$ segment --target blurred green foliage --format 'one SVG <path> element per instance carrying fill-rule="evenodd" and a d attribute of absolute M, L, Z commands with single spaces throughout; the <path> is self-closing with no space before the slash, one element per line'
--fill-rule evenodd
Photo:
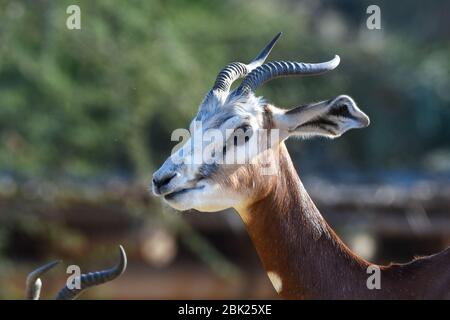
<path fill-rule="evenodd" d="M 443 12 L 450 12 L 449 3 L 444 1 L 423 2 L 417 0 L 402 4 L 386 1 L 378 1 L 382 14 L 382 30 L 370 31 L 366 27 L 368 1 L 122 1 L 115 0 L 91 1 L 13 1 L 2 0 L 0 6 L 0 170 L 28 175 L 51 177 L 65 175 L 84 178 L 111 174 L 126 174 L 145 180 L 171 150 L 170 132 L 177 127 L 185 127 L 222 66 L 233 60 L 248 62 L 277 31 L 285 31 L 284 36 L 273 52 L 271 59 L 297 59 L 314 62 L 330 58 L 336 53 L 342 57 L 342 65 L 334 73 L 315 78 L 279 79 L 265 86 L 260 92 L 275 103 L 286 107 L 329 98 L 343 93 L 350 94 L 371 117 L 373 125 L 368 129 L 352 132 L 332 143 L 324 141 L 293 146 L 294 156 L 304 155 L 306 166 L 314 170 L 327 163 L 356 164 L 365 168 L 393 167 L 420 168 L 424 166 L 449 169 L 450 139 L 450 60 L 449 21 Z M 66 25 L 66 7 L 77 3 L 81 8 L 82 30 L 67 30 Z"/>

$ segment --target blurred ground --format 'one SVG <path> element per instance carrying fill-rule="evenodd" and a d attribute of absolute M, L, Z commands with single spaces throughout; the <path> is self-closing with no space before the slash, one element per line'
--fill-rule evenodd
<path fill-rule="evenodd" d="M 1 292 L 10 292 L 9 298 L 20 298 L 27 272 L 50 259 L 61 259 L 65 262 L 45 279 L 44 297 L 48 297 L 65 283 L 65 266 L 76 263 L 86 272 L 107 268 L 117 260 L 117 244 L 124 244 L 130 262 L 127 271 L 119 280 L 84 294 L 85 298 L 141 299 L 236 298 L 274 298 L 275 294 L 261 266 L 253 247 L 239 218 L 232 210 L 214 214 L 204 214 L 196 212 L 178 213 L 168 208 L 158 216 L 152 209 L 160 207 L 144 188 L 115 180 L 103 186 L 74 185 L 56 189 L 47 184 L 28 182 L 16 185 L 14 194 L 0 193 L 0 211 L 9 213 L 0 217 L 4 232 L 3 250 L 9 259 L 2 266 Z M 325 218 L 351 248 L 361 255 L 377 263 L 406 262 L 416 256 L 434 253 L 450 245 L 450 184 L 441 184 L 431 181 L 421 180 L 409 186 L 348 184 L 340 185 L 317 178 L 304 179 L 306 185 Z M 38 195 L 26 189 L 34 184 L 33 190 L 40 190 Z M 42 193 L 51 197 L 43 201 Z"/>

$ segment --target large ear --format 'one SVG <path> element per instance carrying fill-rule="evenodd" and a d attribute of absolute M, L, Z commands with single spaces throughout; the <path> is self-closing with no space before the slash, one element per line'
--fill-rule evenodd
<path fill-rule="evenodd" d="M 356 128 L 363 128 L 368 126 L 370 122 L 368 116 L 359 109 L 354 101 L 349 96 L 341 95 L 334 99 L 330 100 L 298 107 L 290 110 L 278 110 L 273 113 L 273 126 L 281 130 L 283 138 L 293 135 L 306 137 L 315 136 L 323 136 L 331 138 L 335 138 L 340 136 L 349 129 Z"/>

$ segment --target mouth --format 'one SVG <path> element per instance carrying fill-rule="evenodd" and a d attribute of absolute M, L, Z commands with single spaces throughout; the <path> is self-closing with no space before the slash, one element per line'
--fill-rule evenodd
<path fill-rule="evenodd" d="M 200 190 L 204 188 L 205 186 L 206 185 L 202 185 L 200 186 L 189 188 L 185 188 L 177 190 L 174 191 L 168 194 L 164 195 L 164 199 L 167 200 L 171 200 L 175 198 L 175 197 L 189 192 L 195 190 Z"/>

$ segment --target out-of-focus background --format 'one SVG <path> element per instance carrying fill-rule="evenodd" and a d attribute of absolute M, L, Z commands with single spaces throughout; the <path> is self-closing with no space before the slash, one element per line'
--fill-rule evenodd
<path fill-rule="evenodd" d="M 339 53 L 342 60 L 340 67 L 332 73 L 317 77 L 278 79 L 267 84 L 258 92 L 279 106 L 288 107 L 347 94 L 351 95 L 372 120 L 370 128 L 350 131 L 338 140 L 289 141 L 288 146 L 304 184 L 326 219 L 350 247 L 365 257 L 379 263 L 408 261 L 415 255 L 431 254 L 450 245 L 450 7 L 449 1 L 298 1 L 290 0 L 238 1 L 126 1 L 1 0 L 0 5 L 0 299 L 22 298 L 26 274 L 39 265 L 57 257 L 65 262 L 44 278 L 43 298 L 50 298 L 66 282 L 65 266 L 78 263 L 85 272 L 108 267 L 117 261 L 117 246 L 123 243 L 129 256 L 129 269 L 120 279 L 85 293 L 82 298 L 146 299 L 151 298 L 268 298 L 276 297 L 238 216 L 232 211 L 210 214 L 191 212 L 181 214 L 163 205 L 148 192 L 151 174 L 169 154 L 174 145 L 170 140 L 171 131 L 187 125 L 220 69 L 230 61 L 248 62 L 278 31 L 285 31 L 270 59 L 297 59 L 307 62 L 324 61 Z M 73 3 L 81 7 L 81 31 L 66 28 L 67 7 Z M 381 30 L 368 30 L 366 9 L 371 3 L 381 7 Z"/>

